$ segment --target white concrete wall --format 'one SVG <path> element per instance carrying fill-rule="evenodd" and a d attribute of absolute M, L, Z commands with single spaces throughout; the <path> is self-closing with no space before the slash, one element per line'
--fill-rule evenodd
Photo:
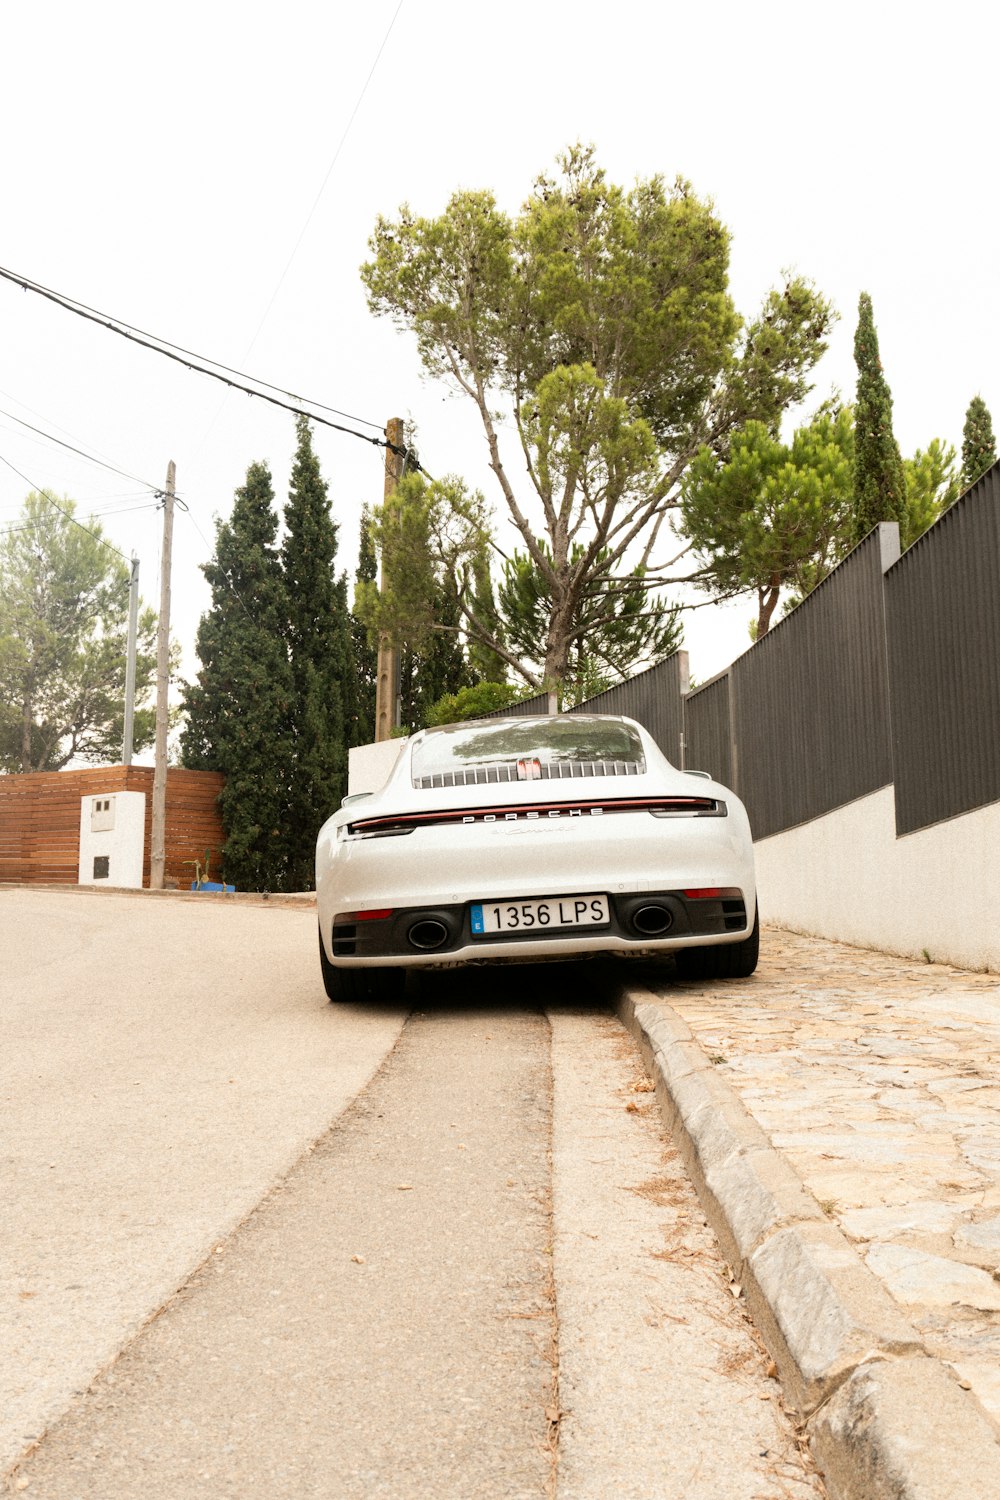
<path fill-rule="evenodd" d="M 893 789 L 891 785 L 808 823 L 755 843 L 761 918 L 794 930 L 915 958 L 925 957 L 967 968 L 1000 972 L 1000 802 L 900 838 L 896 838 Z"/>
<path fill-rule="evenodd" d="M 113 887 L 142 889 L 143 879 L 144 836 L 146 796 L 139 792 L 107 792 L 81 798 L 81 812 L 78 879 L 80 885 L 105 885 Z M 94 876 L 94 861 L 101 857 L 108 857 L 108 877 Z M 103 804 L 110 804 L 106 811 Z"/>
<path fill-rule="evenodd" d="M 406 739 L 392 739 L 349 749 L 348 795 L 378 791 L 386 783 Z"/>

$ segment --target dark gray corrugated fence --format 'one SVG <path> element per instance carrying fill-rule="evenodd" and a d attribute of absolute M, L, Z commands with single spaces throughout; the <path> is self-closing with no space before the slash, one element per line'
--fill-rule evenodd
<path fill-rule="evenodd" d="M 541 693 L 530 698 L 522 700 L 505 708 L 493 711 L 483 717 L 500 717 L 546 715 L 548 711 L 549 701 L 547 693 Z"/>
<path fill-rule="evenodd" d="M 735 788 L 732 748 L 732 731 L 730 709 L 730 675 L 727 671 L 692 691 L 684 701 L 685 769 L 708 771 L 715 779 Z"/>
<path fill-rule="evenodd" d="M 995 465 L 905 554 L 886 576 L 886 604 L 889 633 L 889 684 L 891 708 L 897 833 L 904 834 L 1000 798 L 1000 465 Z"/>
<path fill-rule="evenodd" d="M 809 820 L 892 781 L 882 578 L 884 569 L 898 554 L 898 531 L 894 525 L 879 525 L 801 605 L 732 664 L 736 751 L 735 789 L 747 805 L 755 837 L 763 837 Z"/>
<path fill-rule="evenodd" d="M 683 696 L 687 688 L 688 672 L 687 652 L 679 651 L 642 673 L 576 706 L 569 712 L 618 714 L 637 720 L 649 731 L 662 751 L 673 764 L 681 765 L 681 737 L 683 726 Z"/>
<path fill-rule="evenodd" d="M 895 782 L 897 833 L 907 833 L 1000 799 L 1000 469 L 998 463 L 900 559 L 897 526 L 879 525 L 808 598 L 717 678 L 687 696 L 687 652 L 681 653 L 571 710 L 623 714 L 645 724 L 673 763 L 706 771 L 732 787 L 747 805 L 756 838 L 779 833 Z M 545 713 L 545 694 L 502 712 Z"/>

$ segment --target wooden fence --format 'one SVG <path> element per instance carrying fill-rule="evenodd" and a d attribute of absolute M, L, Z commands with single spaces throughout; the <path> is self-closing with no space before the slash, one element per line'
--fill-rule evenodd
<path fill-rule="evenodd" d="M 117 792 L 142 792 L 146 795 L 143 885 L 149 886 L 153 768 L 114 766 L 50 773 L 0 775 L 0 882 L 75 885 L 78 878 L 81 797 Z M 222 866 L 223 829 L 217 801 L 225 781 L 221 773 L 168 769 L 165 818 L 165 883 L 186 889 L 194 877 L 194 859 L 204 862 L 206 847 L 210 852 L 212 879 L 217 878 Z"/>

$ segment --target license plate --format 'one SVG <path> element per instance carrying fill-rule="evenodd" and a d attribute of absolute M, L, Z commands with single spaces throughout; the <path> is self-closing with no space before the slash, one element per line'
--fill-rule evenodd
<path fill-rule="evenodd" d="M 471 909 L 471 931 L 474 936 L 500 932 L 531 934 L 569 927 L 594 927 L 607 924 L 609 920 L 608 899 L 606 895 L 569 895 L 538 900 L 472 904 Z"/>

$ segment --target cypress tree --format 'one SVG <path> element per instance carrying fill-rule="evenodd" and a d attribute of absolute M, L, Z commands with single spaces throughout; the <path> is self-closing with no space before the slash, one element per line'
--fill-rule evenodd
<path fill-rule="evenodd" d="M 357 689 L 357 710 L 350 738 L 354 745 L 371 743 L 374 739 L 377 668 L 377 648 L 371 644 L 367 628 L 352 610 L 351 621 L 351 633 Z M 356 586 L 375 582 L 377 578 L 377 558 L 371 531 L 371 512 L 365 505 L 361 514 L 358 564 L 355 576 Z"/>
<path fill-rule="evenodd" d="M 965 418 L 962 447 L 962 481 L 964 489 L 970 487 L 996 462 L 996 446 L 990 412 L 980 395 L 976 395 L 970 403 Z"/>
<path fill-rule="evenodd" d="M 494 593 L 488 548 L 484 539 L 483 544 L 477 548 L 472 560 L 471 577 L 471 597 L 473 614 L 501 645 L 505 644 L 505 631 L 498 611 Z M 509 667 L 503 656 L 471 638 L 468 652 L 471 683 L 486 681 L 506 684 Z"/>
<path fill-rule="evenodd" d="M 345 575 L 336 576 L 337 528 L 330 511 L 327 482 L 321 476 L 308 421 L 300 415 L 296 423 L 298 443 L 293 466 L 281 553 L 288 610 L 288 643 L 293 689 L 293 768 L 286 819 L 287 875 L 294 889 L 313 888 L 315 836 L 321 824 L 338 806 L 346 791 L 348 723 L 356 702 Z"/>
<path fill-rule="evenodd" d="M 855 416 L 854 503 L 854 539 L 857 543 L 880 521 L 896 521 L 904 528 L 906 523 L 906 498 L 905 475 L 899 447 L 892 430 L 892 398 L 881 364 L 870 295 L 862 293 L 859 300 L 859 315 L 854 347 L 858 376 Z"/>
<path fill-rule="evenodd" d="M 211 604 L 199 623 L 196 644 L 201 666 L 196 683 L 185 685 L 184 700 L 188 718 L 180 743 L 185 767 L 221 771 L 227 779 L 220 801 L 226 840 L 224 856 L 225 877 L 243 889 L 287 889 L 283 829 L 291 753 L 290 717 L 292 682 L 284 639 L 287 611 L 283 577 L 275 544 L 278 526 L 270 472 L 264 463 L 251 463 L 228 521 L 217 523 L 215 557 L 202 568 L 212 590 Z"/>

